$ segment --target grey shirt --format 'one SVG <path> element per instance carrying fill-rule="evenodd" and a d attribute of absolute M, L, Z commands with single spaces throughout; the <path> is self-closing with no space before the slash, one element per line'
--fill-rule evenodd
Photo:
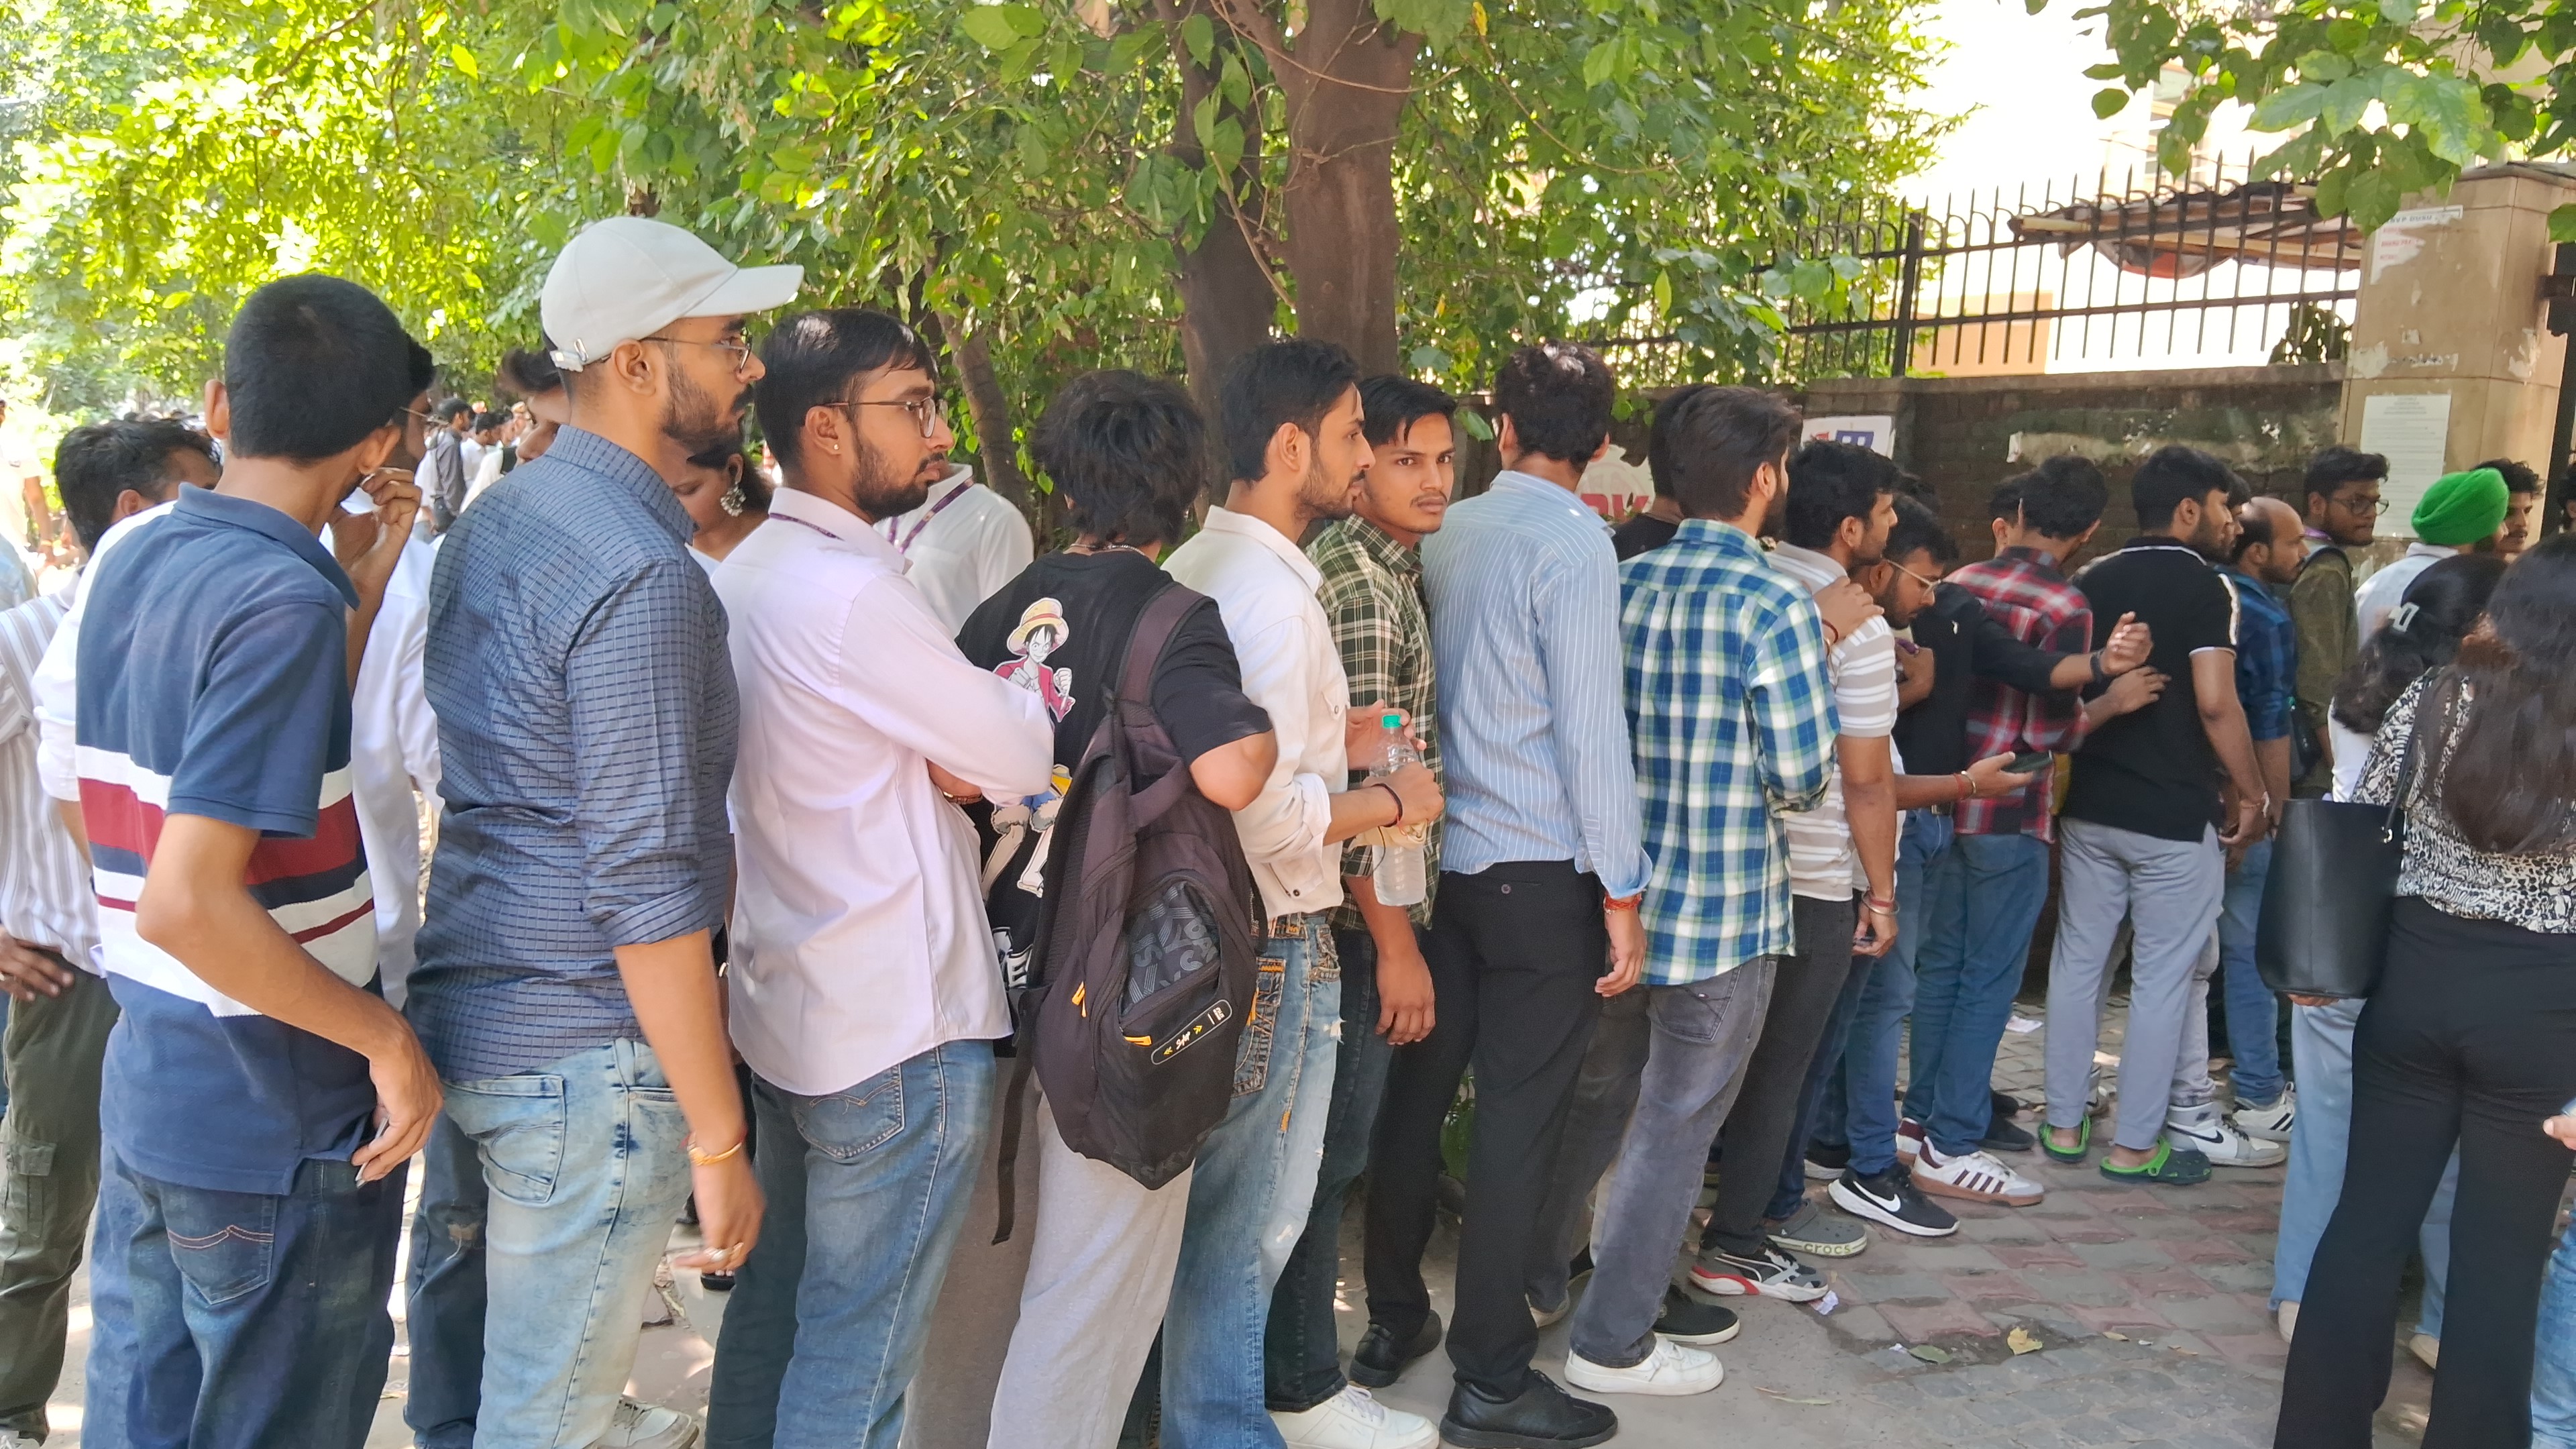
<path fill-rule="evenodd" d="M 406 1012 L 445 1078 L 471 1080 L 538 1071 L 568 1055 L 639 1034 L 612 949 L 679 937 L 720 924 L 732 860 L 725 801 L 736 749 L 737 702 L 722 604 L 686 548 L 692 525 L 665 482 L 637 456 L 588 432 L 566 426 L 545 456 L 496 483 L 442 543 L 431 586 L 424 682 L 439 723 L 444 811 Z"/>

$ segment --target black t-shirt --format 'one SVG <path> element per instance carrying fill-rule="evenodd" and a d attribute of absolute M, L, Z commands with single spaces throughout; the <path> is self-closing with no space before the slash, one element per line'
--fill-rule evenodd
<path fill-rule="evenodd" d="M 1946 776 L 1972 764 L 1965 740 L 1973 676 L 2032 693 L 2051 691 L 2050 673 L 2061 656 L 2027 645 L 1985 612 L 1979 598 L 1960 585 L 1943 582 L 1936 587 L 1933 603 L 1910 622 L 1914 645 L 1932 656 L 1935 668 L 1933 693 L 1898 715 L 1893 737 L 1908 774 Z"/>
<path fill-rule="evenodd" d="M 1678 524 L 1647 513 L 1640 513 L 1612 529 L 1612 539 L 1617 559 L 1623 561 L 1671 542 L 1678 532 Z"/>
<path fill-rule="evenodd" d="M 2237 603 L 2232 588 L 2200 554 L 2170 537 L 2141 536 L 2084 571 L 2074 580 L 2091 604 L 2096 648 L 2104 644 L 2122 614 L 2131 612 L 2154 633 L 2149 665 L 2169 677 L 2159 698 L 2144 709 L 2117 717 L 2093 732 L 2073 760 L 2072 779 L 2063 812 L 2066 816 L 2170 840 L 2195 841 L 2221 820 L 2220 765 L 2200 721 L 2190 662 L 2198 650 L 2235 648 Z"/>
<path fill-rule="evenodd" d="M 1046 794 L 991 803 L 975 812 L 982 834 L 988 914 L 1005 983 L 1014 990 L 1024 985 L 1040 912 L 1040 882 L 1061 795 L 1103 717 L 1104 705 L 1124 666 L 1127 642 L 1146 603 L 1172 580 L 1154 562 L 1130 550 L 1089 554 L 1056 553 L 1040 558 L 969 616 L 956 640 L 966 658 L 1040 694 L 1056 718 L 1054 777 Z M 1267 714 L 1243 694 L 1239 666 L 1215 601 L 1205 599 L 1184 618 L 1165 647 L 1151 680 L 1152 707 L 1185 764 L 1209 751 L 1272 728 Z"/>

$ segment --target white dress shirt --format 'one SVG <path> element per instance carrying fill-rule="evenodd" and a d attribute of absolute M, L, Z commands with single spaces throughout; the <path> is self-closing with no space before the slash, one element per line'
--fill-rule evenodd
<path fill-rule="evenodd" d="M 952 638 L 975 608 L 1015 578 L 1034 559 L 1031 527 L 1017 508 L 975 480 L 971 469 L 960 467 L 930 489 L 923 505 L 872 526 L 907 560 L 909 578 Z"/>
<path fill-rule="evenodd" d="M 419 798 L 435 799 L 440 775 L 435 719 L 426 699 L 423 671 L 428 594 L 435 549 L 414 536 L 397 564 L 372 627 L 352 697 L 351 775 L 362 840 L 376 889 L 377 963 L 388 1003 L 401 1006 L 421 919 Z M 39 770 L 45 791 L 55 799 L 78 802 L 79 792 L 74 725 L 77 694 L 77 647 L 88 582 L 108 555 L 136 530 L 170 512 L 173 504 L 163 504 L 120 521 L 103 536 L 72 592 L 70 610 L 45 652 L 34 679 L 35 711 L 40 731 Z M 364 511 L 364 494 L 353 500 Z"/>
<path fill-rule="evenodd" d="M 1322 576 L 1299 548 L 1265 521 L 1222 508 L 1211 508 L 1201 531 L 1163 561 L 1173 579 L 1216 600 L 1241 668 L 1244 694 L 1269 714 L 1279 745 L 1278 760 L 1255 803 L 1234 813 L 1238 834 L 1271 918 L 1329 910 L 1343 903 L 1338 847 L 1326 844 L 1331 795 L 1348 780 L 1345 727 L 1349 688 L 1328 618 L 1317 599 Z"/>
<path fill-rule="evenodd" d="M 859 517 L 811 494 L 781 489 L 768 519 L 730 554 L 714 578 L 726 612 L 740 700 L 740 740 L 730 796 L 739 862 L 727 974 L 733 1041 L 755 1073 L 789 1093 L 834 1094 L 948 1041 L 1001 1038 L 1012 1030 L 982 898 L 974 827 L 930 782 L 930 761 L 999 799 L 1041 793 L 1053 770 L 1053 722 L 1039 696 L 966 661 L 912 585 L 897 551 Z"/>

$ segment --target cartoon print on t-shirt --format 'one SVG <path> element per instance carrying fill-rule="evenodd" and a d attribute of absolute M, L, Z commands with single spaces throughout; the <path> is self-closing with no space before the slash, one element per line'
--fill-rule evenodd
<path fill-rule="evenodd" d="M 1070 668 L 1047 666 L 1046 659 L 1069 639 L 1070 631 L 1059 600 L 1043 597 L 1028 605 L 1008 639 L 1008 646 L 1017 658 L 996 667 L 994 673 L 1038 694 L 1056 721 L 1063 720 L 1075 703 Z"/>

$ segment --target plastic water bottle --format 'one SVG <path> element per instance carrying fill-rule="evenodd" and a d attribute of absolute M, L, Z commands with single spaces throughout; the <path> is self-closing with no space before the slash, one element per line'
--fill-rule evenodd
<path fill-rule="evenodd" d="M 1375 894 L 1380 903 L 1407 907 L 1425 900 L 1427 888 L 1424 851 L 1425 830 L 1419 824 L 1385 828 L 1377 845 L 1372 875 Z M 1383 781 L 1405 765 L 1421 763 L 1419 752 L 1403 737 L 1403 715 L 1389 711 L 1381 717 L 1382 732 L 1378 761 L 1368 777 L 1373 781 Z"/>

